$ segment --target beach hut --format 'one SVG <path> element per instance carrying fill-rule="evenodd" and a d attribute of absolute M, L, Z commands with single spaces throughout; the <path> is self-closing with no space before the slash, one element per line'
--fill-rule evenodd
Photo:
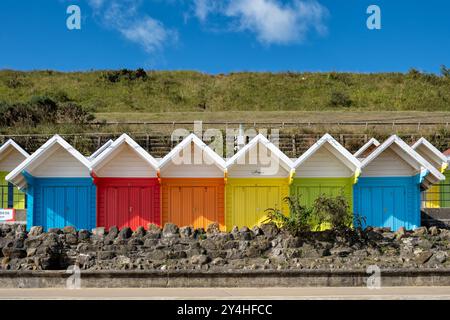
<path fill-rule="evenodd" d="M 88 157 L 88 160 L 92 161 L 99 155 L 109 147 L 113 142 L 113 141 L 114 140 L 110 139 L 105 143 Z"/>
<path fill-rule="evenodd" d="M 27 228 L 38 225 L 47 230 L 51 228 L 61 228 L 65 226 L 73 226 L 79 229 L 90 229 L 95 227 L 95 188 L 90 173 L 90 162 L 74 148 L 59 136 L 55 135 L 7 175 L 6 180 L 12 183 L 27 193 Z"/>
<path fill-rule="evenodd" d="M 180 226 L 192 226 L 196 228 L 206 228 L 209 224 L 217 222 L 221 230 L 225 230 L 224 213 L 224 185 L 225 161 L 215 152 L 194 134 L 191 134 L 185 138 L 162 159 L 159 166 L 160 172 L 162 195 L 162 223 L 174 223 Z"/>
<path fill-rule="evenodd" d="M 96 157 L 91 166 L 91 172 L 97 191 L 97 226 L 109 228 L 115 226 L 122 228 L 128 226 L 134 230 L 139 226 L 147 226 L 150 222 L 160 226 L 160 187 L 157 175 L 158 169 L 158 162 L 131 138 L 127 135 L 123 134 Z"/>
<path fill-rule="evenodd" d="M 443 173 L 445 177 L 445 180 L 440 183 L 440 206 L 443 208 L 449 208 L 450 206 L 450 170 L 448 167 Z M 447 163 L 450 163 L 450 149 L 446 149 L 443 153 L 447 158 Z"/>
<path fill-rule="evenodd" d="M 448 166 L 447 157 L 434 146 L 427 140 L 423 137 L 416 142 L 412 145 L 413 149 L 424 158 L 439 171 L 445 175 L 445 172 Z M 422 193 L 422 203 L 423 207 L 430 208 L 438 208 L 442 206 L 449 206 L 450 195 L 447 195 L 443 192 L 445 188 L 445 180 L 442 183 L 434 185 L 427 190 Z"/>
<path fill-rule="evenodd" d="M 371 138 L 368 142 L 363 145 L 360 149 L 353 154 L 353 156 L 360 160 L 365 158 L 379 146 L 380 146 L 380 142 L 376 139 L 375 138 Z"/>
<path fill-rule="evenodd" d="M 266 209 L 271 208 L 281 209 L 283 213 L 288 214 L 289 212 L 286 203 L 282 200 L 289 196 L 289 185 L 292 179 L 292 161 L 271 142 L 261 134 L 259 134 L 243 147 L 227 161 L 226 165 L 227 169 L 226 190 L 226 221 L 227 229 L 230 230 L 235 225 L 239 227 L 246 226 L 250 228 L 263 222 L 267 219 L 267 214 Z"/>
<path fill-rule="evenodd" d="M 303 154 L 294 162 L 295 175 L 291 187 L 291 195 L 299 198 L 301 204 L 311 207 L 316 199 L 321 195 L 331 196 L 334 197 L 340 195 L 344 196 L 347 200 L 351 209 L 353 200 L 353 185 L 355 184 L 360 173 L 360 163 L 357 159 L 329 134 L 325 134 Z"/>
<path fill-rule="evenodd" d="M 393 135 L 362 161 L 361 168 L 362 172 L 358 182 L 354 187 L 354 212 L 366 219 L 366 225 L 381 227 L 389 227 L 394 230 L 402 227 L 413 229 L 419 226 L 421 222 L 420 203 L 420 192 L 445 179 L 445 177 L 420 155 L 397 136 Z"/>
<path fill-rule="evenodd" d="M 20 191 L 10 183 L 5 180 L 6 176 L 16 167 L 22 162 L 29 157 L 28 153 L 10 138 L 9 140 L 0 147 L 0 180 L 1 184 L 0 201 L 0 208 L 4 208 L 25 209 L 25 194 L 21 191 Z"/>

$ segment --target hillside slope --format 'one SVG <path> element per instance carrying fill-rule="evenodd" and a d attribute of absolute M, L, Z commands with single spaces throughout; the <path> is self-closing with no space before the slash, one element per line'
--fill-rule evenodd
<path fill-rule="evenodd" d="M 409 110 L 424 111 L 450 111 L 450 78 L 429 74 L 423 74 L 413 70 L 407 74 L 395 73 L 366 74 L 338 73 L 233 73 L 225 75 L 211 75 L 187 71 L 150 71 L 142 74 L 134 71 L 101 71 L 65 73 L 50 71 L 23 72 L 4 70 L 0 72 L 0 100 L 8 103 L 25 102 L 36 96 L 46 95 L 57 101 L 73 101 L 97 113 L 114 112 L 148 112 L 152 113 L 169 112 L 248 111 L 276 111 L 280 110 L 301 111 L 345 110 L 352 111 L 405 111 Z"/>

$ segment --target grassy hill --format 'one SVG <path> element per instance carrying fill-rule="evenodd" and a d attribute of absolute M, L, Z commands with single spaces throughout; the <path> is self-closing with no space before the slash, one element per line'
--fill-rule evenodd
<path fill-rule="evenodd" d="M 197 112 L 201 113 L 235 111 L 350 111 L 354 112 L 369 111 L 450 111 L 450 77 L 425 74 L 413 70 L 406 74 L 396 73 L 363 74 L 343 73 L 234 73 L 223 75 L 211 75 L 187 71 L 151 71 L 147 72 L 125 71 L 101 71 L 64 73 L 52 71 L 43 71 L 23 72 L 4 70 L 0 72 L 0 101 L 8 103 L 24 103 L 37 96 L 47 96 L 58 102 L 74 102 L 97 113 L 132 113 Z"/>

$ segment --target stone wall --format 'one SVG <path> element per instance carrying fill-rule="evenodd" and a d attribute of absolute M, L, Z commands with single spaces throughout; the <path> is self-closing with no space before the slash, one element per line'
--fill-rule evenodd
<path fill-rule="evenodd" d="M 429 268 L 450 269 L 450 231 L 433 227 L 422 227 L 413 231 L 400 230 L 395 233 L 383 228 L 369 228 L 363 231 L 348 230 L 344 232 L 328 231 L 310 233 L 295 237 L 279 229 L 274 224 L 267 224 L 251 229 L 244 227 L 239 230 L 235 228 L 229 233 L 220 232 L 217 225 L 210 225 L 207 230 L 184 227 L 180 228 L 172 224 L 166 224 L 163 229 L 151 224 L 145 229 L 141 227 L 134 231 L 128 228 L 119 229 L 114 226 L 106 232 L 102 227 L 91 230 L 75 230 L 72 226 L 61 229 L 51 229 L 44 234 L 41 227 L 33 227 L 27 233 L 24 225 L 9 225 L 5 224 L 0 226 L 0 270 L 65 270 L 70 266 L 77 265 L 83 270 L 142 270 L 153 271 L 190 270 L 205 271 L 262 270 L 364 270 L 370 265 L 376 265 L 383 269 L 424 269 Z"/>

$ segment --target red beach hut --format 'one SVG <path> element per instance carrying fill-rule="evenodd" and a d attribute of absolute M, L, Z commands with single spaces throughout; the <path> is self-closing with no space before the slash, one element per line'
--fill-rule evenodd
<path fill-rule="evenodd" d="M 145 226 L 149 223 L 160 225 L 160 187 L 157 175 L 158 169 L 158 162 L 132 139 L 124 133 L 105 150 L 93 160 L 91 173 L 97 188 L 97 226 L 108 228 L 115 225 L 120 228 L 128 226 L 134 230 L 139 226 Z"/>

